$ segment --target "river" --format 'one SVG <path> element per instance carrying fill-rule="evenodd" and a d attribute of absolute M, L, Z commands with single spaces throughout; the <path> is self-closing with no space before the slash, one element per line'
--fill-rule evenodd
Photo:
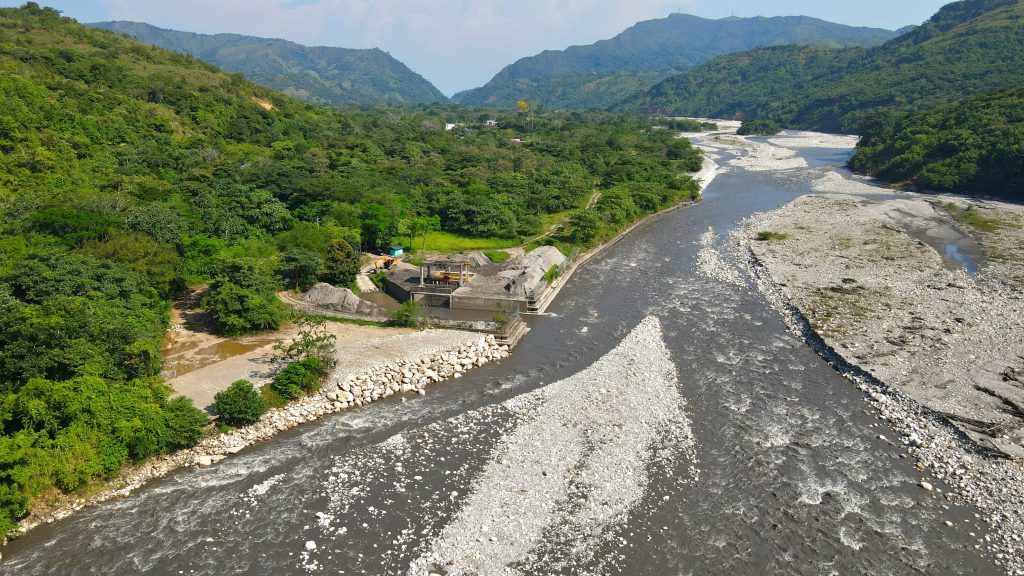
<path fill-rule="evenodd" d="M 525 520 L 541 515 L 539 538 L 525 532 L 515 547 L 491 534 L 508 534 L 508 525 L 482 525 L 472 553 L 484 559 L 511 558 L 512 574 L 761 574 L 998 574 L 996 567 L 977 553 L 968 532 L 984 535 L 972 512 L 919 488 L 920 474 L 902 449 L 878 436 L 895 437 L 870 410 L 861 393 L 790 332 L 746 279 L 731 283 L 699 274 L 696 264 L 702 235 L 726 255 L 728 233 L 743 218 L 810 192 L 812 182 L 846 162 L 850 149 L 798 148 L 807 165 L 778 171 L 725 167 L 698 204 L 669 212 L 643 225 L 578 270 L 544 316 L 529 319 L 531 331 L 508 361 L 479 368 L 461 379 L 434 386 L 426 396 L 376 403 L 281 435 L 210 468 L 182 470 L 121 500 L 108 502 L 34 531 L 4 548 L 3 574 L 402 574 L 481 513 L 478 505 L 489 491 L 501 496 L 502 475 L 517 476 L 511 449 L 540 452 L 561 442 L 583 462 L 556 462 L 503 501 Z M 618 424 L 617 453 L 600 456 L 622 468 L 606 479 L 602 504 L 621 510 L 574 530 L 584 497 L 562 497 L 550 480 L 566 477 L 569 495 L 586 483 L 573 475 L 595 465 L 600 446 L 572 442 L 578 431 L 529 419 L 565 399 L 577 380 L 562 382 L 559 397 L 545 389 L 602 361 L 631 334 L 655 323 L 664 349 L 650 342 L 676 385 L 657 401 L 676 416 L 652 441 L 629 417 Z M 456 557 L 450 566 L 429 567 L 434 573 L 470 573 Z M 585 403 L 582 391 L 577 412 L 602 409 Z M 514 399 L 537 390 L 529 403 Z"/>

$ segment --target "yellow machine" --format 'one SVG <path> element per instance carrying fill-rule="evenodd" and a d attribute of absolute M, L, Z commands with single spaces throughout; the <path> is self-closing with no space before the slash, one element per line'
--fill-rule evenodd
<path fill-rule="evenodd" d="M 399 261 L 398 259 L 390 256 L 381 256 L 372 260 L 373 263 L 374 271 L 389 270 L 393 268 Z"/>

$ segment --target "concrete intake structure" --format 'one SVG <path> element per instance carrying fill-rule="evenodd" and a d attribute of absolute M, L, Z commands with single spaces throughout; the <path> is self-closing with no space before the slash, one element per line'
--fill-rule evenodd
<path fill-rule="evenodd" d="M 424 262 L 420 267 L 417 274 L 413 275 L 414 269 L 403 267 L 390 274 L 385 283 L 386 291 L 400 301 L 414 300 L 430 307 L 487 312 L 494 312 L 499 310 L 523 312 L 535 311 L 537 303 L 551 287 L 547 275 L 551 269 L 562 270 L 569 260 L 557 249 L 551 246 L 542 246 L 501 266 L 491 264 L 483 265 L 465 255 L 452 255 Z"/>

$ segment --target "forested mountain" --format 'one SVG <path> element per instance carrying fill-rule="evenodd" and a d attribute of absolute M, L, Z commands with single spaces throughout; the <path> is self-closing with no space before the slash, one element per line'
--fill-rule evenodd
<path fill-rule="evenodd" d="M 192 55 L 231 72 L 237 72 L 254 82 L 311 103 L 329 105 L 386 103 L 391 104 L 409 104 L 446 102 L 447 98 L 428 81 L 385 52 L 378 49 L 352 49 L 329 47 L 308 47 L 288 41 L 233 34 L 207 35 L 163 29 L 145 23 L 119 21 L 88 24 L 91 26 L 127 34 L 145 43 Z"/>
<path fill-rule="evenodd" d="M 532 57 L 524 58 L 505 68 L 483 87 L 457 94 L 452 99 L 467 105 L 508 105 L 522 99 L 556 108 L 604 108 L 672 74 L 689 69 L 719 55 L 742 51 L 755 47 L 793 44 L 836 47 L 873 46 L 893 38 L 896 34 L 887 30 L 851 27 L 807 17 L 737 18 L 710 20 L 686 14 L 673 14 L 666 18 L 640 22 L 613 38 L 585 46 L 575 46 L 559 51 L 546 51 Z"/>
<path fill-rule="evenodd" d="M 945 191 L 966 191 L 977 195 L 994 196 L 1024 203 L 1024 89 L 1016 88 L 967 99 L 956 104 L 905 116 L 884 112 L 876 112 L 862 124 L 863 137 L 850 164 L 853 169 L 898 183 L 909 183 L 928 190 Z"/>
<path fill-rule="evenodd" d="M 584 206 L 596 188 L 603 194 L 561 241 L 585 244 L 696 192 L 694 181 L 680 174 L 700 168 L 700 154 L 668 130 L 655 130 L 646 120 L 617 114 L 563 115 L 433 106 L 336 110 L 308 105 L 189 56 L 81 25 L 30 2 L 21 8 L 0 10 L 0 294 L 0 533 L 11 529 L 33 499 L 57 489 L 74 493 L 94 479 L 116 475 L 122 465 L 195 443 L 207 431 L 206 416 L 182 398 L 172 399 L 160 376 L 162 338 L 169 321 L 169 299 L 187 285 L 210 284 L 204 304 L 223 333 L 235 333 L 276 327 L 286 316 L 274 293 L 288 279 L 312 282 L 337 276 L 334 255 L 388 245 L 396 235 L 434 227 L 452 233 L 512 238 L 539 233 L 546 215 Z M 502 128 L 484 128 L 479 120 L 496 117 Z M 445 123 L 462 124 L 446 132 Z"/>
<path fill-rule="evenodd" d="M 960 98 L 1024 84 L 1024 0 L 967 0 L 946 5 L 924 25 L 875 48 L 831 49 L 795 46 L 764 48 L 723 56 L 683 74 L 666 79 L 643 94 L 625 101 L 621 109 L 669 114 L 743 118 L 769 117 L 785 126 L 835 131 L 855 131 L 867 111 L 878 108 L 911 111 L 924 110 L 956 101 Z"/>

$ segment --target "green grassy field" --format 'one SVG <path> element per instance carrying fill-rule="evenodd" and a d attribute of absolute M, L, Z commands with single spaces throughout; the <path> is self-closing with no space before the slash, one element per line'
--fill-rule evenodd
<path fill-rule="evenodd" d="M 499 264 L 507 261 L 511 256 L 508 252 L 497 250 L 488 250 L 483 253 L 493 262 Z"/>
<path fill-rule="evenodd" d="M 423 237 L 417 238 L 414 246 L 416 250 L 425 250 L 443 252 L 456 252 L 474 250 L 483 250 L 500 249 L 514 247 L 520 244 L 520 239 L 486 238 L 474 238 L 446 232 L 430 232 Z"/>

